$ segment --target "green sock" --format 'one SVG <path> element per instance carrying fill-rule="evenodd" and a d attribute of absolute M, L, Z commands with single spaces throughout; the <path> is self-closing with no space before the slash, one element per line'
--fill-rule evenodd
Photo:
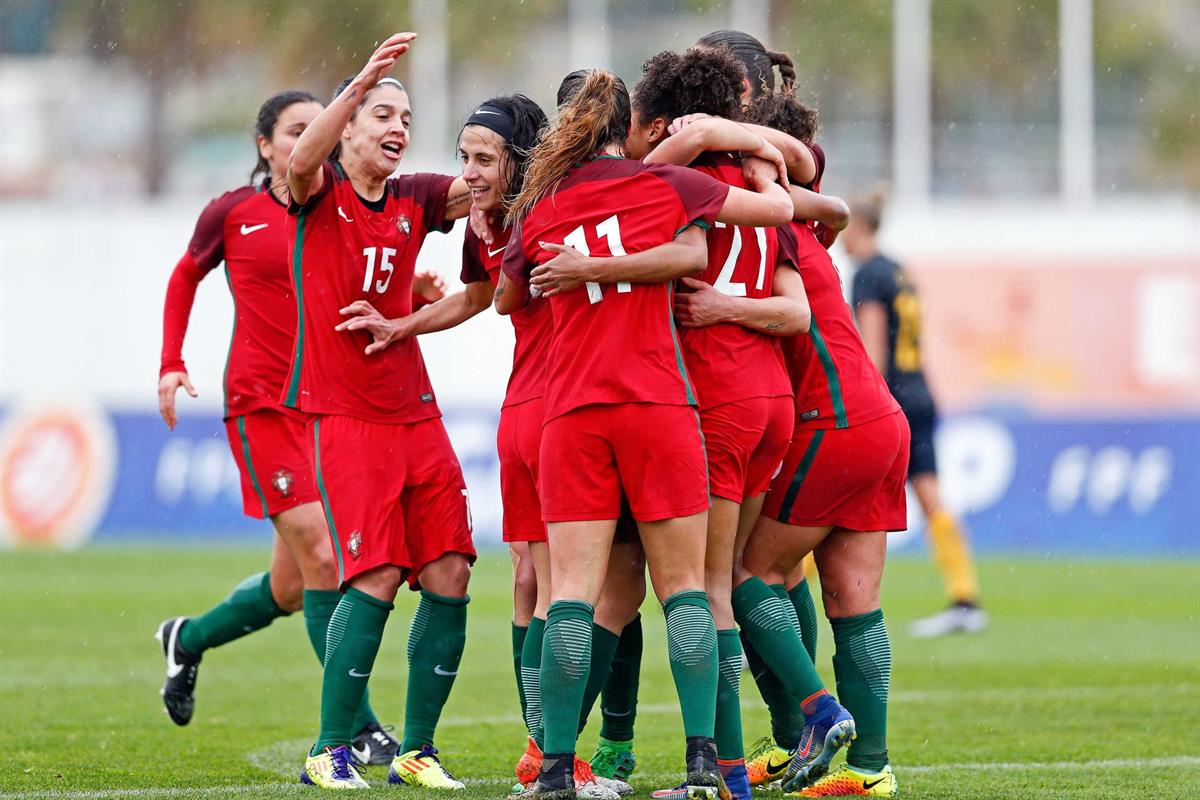
<path fill-rule="evenodd" d="M 574 753 L 577 737 L 577 727 L 591 659 L 594 608 L 589 604 L 581 601 L 561 600 L 552 603 L 547 616 L 540 676 L 540 686 L 543 702 L 544 753 L 563 754 Z"/>
<path fill-rule="evenodd" d="M 514 622 L 512 626 L 512 649 L 515 680 L 522 713 L 522 720 L 526 717 L 527 702 L 523 685 L 521 667 L 523 646 L 529 629 L 528 626 L 519 626 Z"/>
<path fill-rule="evenodd" d="M 541 693 L 540 688 L 540 675 L 546 620 L 534 616 L 531 620 L 522 650 L 521 671 L 522 686 L 526 702 L 525 714 L 524 718 L 529 735 L 533 738 L 540 748 L 543 740 Z"/>
<path fill-rule="evenodd" d="M 319 662 L 324 663 L 326 646 L 326 638 L 329 621 L 342 596 L 339 590 L 305 590 L 303 594 L 303 611 L 308 637 Z M 369 689 L 364 688 L 363 698 L 352 725 L 355 736 L 369 724 L 379 722 L 369 703 Z"/>
<path fill-rule="evenodd" d="M 325 657 L 321 699 L 320 733 L 311 753 L 318 753 L 326 746 L 334 747 L 351 744 L 354 734 L 353 721 L 362 702 L 368 678 L 372 670 L 387 620 L 394 605 L 353 588 L 348 588 L 342 596 L 330 619 L 325 646 Z"/>
<path fill-rule="evenodd" d="M 886 734 L 888 696 L 891 671 L 891 647 L 882 611 L 877 609 L 868 613 L 851 617 L 830 619 L 835 645 L 833 663 L 839 700 L 854 718 L 857 734 L 848 751 L 847 762 L 856 769 L 869 772 L 879 771 L 888 761 Z"/>
<path fill-rule="evenodd" d="M 716 698 L 715 735 L 719 759 L 733 761 L 744 759 L 740 705 L 740 688 L 743 653 L 737 628 L 717 631 L 717 647 L 719 666 L 719 678 Z"/>
<path fill-rule="evenodd" d="M 194 656 L 200 656 L 204 650 L 222 645 L 265 627 L 275 619 L 289 614 L 276 604 L 271 592 L 269 573 L 263 572 L 248 577 L 235 587 L 228 597 L 203 614 L 188 619 L 180 628 L 178 642 L 183 649 Z"/>
<path fill-rule="evenodd" d="M 670 665 L 680 702 L 685 737 L 701 737 L 712 739 L 715 728 L 715 715 L 718 675 L 717 650 L 717 636 L 708 599 L 703 590 L 690 590 L 674 593 L 663 604 L 666 621 Z"/>
<path fill-rule="evenodd" d="M 825 688 L 813 664 L 803 646 L 791 603 L 782 602 L 779 596 L 759 578 L 752 577 L 734 589 L 732 599 L 735 617 L 760 657 L 786 688 L 796 705 Z"/>
<path fill-rule="evenodd" d="M 786 593 L 796 614 L 803 644 L 811 659 L 815 665 L 818 639 L 818 629 L 817 614 L 809 585 L 806 578 L 802 578 L 798 584 Z"/>
<path fill-rule="evenodd" d="M 622 630 L 613 660 L 611 672 L 602 690 L 601 699 L 602 722 L 600 736 L 610 742 L 629 742 L 633 740 L 643 646 L 643 634 L 640 614 Z"/>
<path fill-rule="evenodd" d="M 803 728 L 804 718 L 799 708 L 799 704 L 765 663 L 743 630 L 740 635 L 742 645 L 752 676 L 769 711 L 773 739 L 778 746 L 790 750 L 795 747 Z"/>
<path fill-rule="evenodd" d="M 582 733 L 596 701 L 611 672 L 613 660 L 619 641 L 619 636 L 600 626 L 593 625 L 592 638 L 592 648 L 588 679 L 582 703 L 578 729 L 578 733 Z"/>
<path fill-rule="evenodd" d="M 408 642 L 408 684 L 403 739 L 399 753 L 405 753 L 433 743 L 436 727 L 455 680 L 465 645 L 468 597 L 458 598 L 446 597 L 423 590 L 410 630 Z"/>

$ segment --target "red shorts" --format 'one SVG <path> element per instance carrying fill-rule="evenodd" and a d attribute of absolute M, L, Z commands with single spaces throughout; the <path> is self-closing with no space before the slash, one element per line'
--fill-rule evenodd
<path fill-rule="evenodd" d="M 503 511 L 503 538 L 504 542 L 523 541 L 545 542 L 547 538 L 537 486 L 539 456 L 544 420 L 544 404 L 541 397 L 522 403 L 502 408 L 497 434 L 497 442 L 500 467 L 500 481 Z"/>
<path fill-rule="evenodd" d="M 357 575 L 387 563 L 402 568 L 411 586 L 416 588 L 422 567 L 448 553 L 460 553 L 474 560 L 469 503 L 462 471 L 440 418 L 410 423 L 375 423 L 338 415 L 315 417 L 309 424 L 313 461 L 339 568 L 339 581 L 342 586 Z"/>
<path fill-rule="evenodd" d="M 751 398 L 719 405 L 700 411 L 700 417 L 708 461 L 710 494 L 741 504 L 744 499 L 756 496 L 767 490 L 787 451 L 793 430 L 794 410 L 793 397 Z"/>
<path fill-rule="evenodd" d="M 616 519 L 621 516 L 623 491 L 635 520 L 652 521 L 692 515 L 708 509 L 707 470 L 698 417 L 693 407 L 647 403 L 595 404 L 578 408 L 545 423 L 540 454 L 541 467 L 539 485 L 545 522 Z"/>
<path fill-rule="evenodd" d="M 232 453 L 240 472 L 244 514 L 262 520 L 303 504 L 320 501 L 305 441 L 305 421 L 297 416 L 271 409 L 262 409 L 224 420 Z"/>
<path fill-rule="evenodd" d="M 773 481 L 763 509 L 764 514 L 781 522 L 808 527 L 834 526 L 856 531 L 899 531 L 907 528 L 905 486 L 909 453 L 910 432 L 902 411 L 872 421 L 843 429 L 818 429 L 804 428 L 796 430 L 779 476 Z"/>

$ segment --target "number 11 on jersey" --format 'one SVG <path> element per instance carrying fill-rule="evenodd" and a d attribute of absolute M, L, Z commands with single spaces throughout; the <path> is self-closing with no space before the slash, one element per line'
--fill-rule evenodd
<path fill-rule="evenodd" d="M 618 217 L 613 215 L 597 225 L 595 229 L 596 235 L 607 240 L 609 252 L 613 256 L 626 256 L 620 235 Z M 564 238 L 564 244 L 575 249 L 580 252 L 586 257 L 590 256 L 590 251 L 583 226 L 579 226 Z M 596 282 L 585 282 L 590 304 L 594 304 L 603 300 L 603 295 L 600 284 Z M 618 293 L 630 293 L 632 288 L 630 282 L 621 281 L 616 284 Z"/>

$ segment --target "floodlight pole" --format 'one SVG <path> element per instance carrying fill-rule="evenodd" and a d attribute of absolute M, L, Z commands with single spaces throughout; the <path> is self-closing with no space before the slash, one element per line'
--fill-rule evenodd
<path fill-rule="evenodd" d="M 1063 201 L 1073 205 L 1089 205 L 1094 199 L 1095 148 L 1094 143 L 1094 68 L 1093 11 L 1092 0 L 1059 0 L 1059 77 L 1060 111 L 1059 142 L 1060 190 Z"/>
<path fill-rule="evenodd" d="M 931 0 L 893 0 L 894 57 L 893 75 L 893 193 L 897 201 L 908 204 L 927 205 L 930 199 L 932 166 L 931 97 Z"/>

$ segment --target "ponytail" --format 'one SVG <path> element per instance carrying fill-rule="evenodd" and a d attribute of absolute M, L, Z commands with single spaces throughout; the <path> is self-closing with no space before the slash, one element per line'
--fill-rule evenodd
<path fill-rule="evenodd" d="M 557 122 L 541 137 L 531 154 L 522 189 L 509 206 L 506 224 L 511 224 L 527 214 L 537 202 L 553 191 L 574 166 L 612 144 L 624 146 L 631 120 L 631 112 L 629 94 L 622 80 L 610 71 L 597 69 L 590 72 L 573 96 L 560 108 Z"/>
<path fill-rule="evenodd" d="M 786 93 L 791 92 L 794 88 L 796 81 L 796 72 L 793 60 L 790 56 L 785 53 L 776 51 L 767 51 L 767 55 L 770 61 L 771 67 L 777 67 L 780 73 L 781 81 L 780 91 Z"/>

